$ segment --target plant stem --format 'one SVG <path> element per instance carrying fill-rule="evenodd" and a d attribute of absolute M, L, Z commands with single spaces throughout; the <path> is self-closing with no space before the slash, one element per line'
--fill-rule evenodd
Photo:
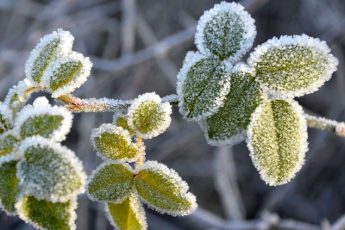
<path fill-rule="evenodd" d="M 343 122 L 338 122 L 334 120 L 327 119 L 320 117 L 309 115 L 306 114 L 305 117 L 306 118 L 308 127 L 313 128 L 330 131 L 330 132 L 334 132 L 336 135 L 345 137 L 345 123 Z"/>
<path fill-rule="evenodd" d="M 137 168 L 140 166 L 144 164 L 145 160 L 145 148 L 142 137 L 138 135 L 137 134 L 136 141 L 139 151 L 138 155 L 139 155 L 135 165 L 136 169 Z"/>

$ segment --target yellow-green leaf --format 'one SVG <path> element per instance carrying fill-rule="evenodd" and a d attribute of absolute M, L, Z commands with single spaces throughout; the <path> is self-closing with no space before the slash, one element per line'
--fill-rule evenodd
<path fill-rule="evenodd" d="M 99 201 L 105 201 L 117 203 L 122 201 L 128 197 L 132 191 L 134 174 L 132 170 L 128 164 L 105 163 L 97 168 L 93 173 L 89 180 L 87 190 L 91 199 Z"/>
<path fill-rule="evenodd" d="M 16 176 L 16 169 L 17 161 L 15 160 L 10 160 L 12 161 L 8 161 L 0 163 L 0 206 L 9 214 L 15 214 L 16 210 L 15 209 L 15 205 L 16 199 L 18 192 L 18 187 L 19 181 L 17 177 Z"/>
<path fill-rule="evenodd" d="M 76 228 L 74 223 L 76 215 L 75 213 L 76 205 L 76 198 L 65 202 L 60 202 L 54 203 L 49 201 L 36 199 L 35 197 L 31 196 L 23 196 L 16 205 L 17 211 L 20 218 L 29 223 L 33 225 L 35 228 L 45 230 L 73 230 Z"/>
<path fill-rule="evenodd" d="M 136 195 L 132 193 L 129 197 L 120 203 L 114 203 L 108 202 L 106 206 L 107 214 L 108 214 L 108 218 L 114 227 L 120 230 L 146 230 L 147 226 L 145 212 L 139 199 Z"/>
<path fill-rule="evenodd" d="M 135 178 L 135 187 L 141 199 L 150 207 L 162 213 L 167 213 L 171 215 L 180 216 L 191 214 L 197 207 L 195 196 L 188 191 L 189 189 L 187 184 L 179 176 L 174 170 L 168 168 L 164 165 L 153 161 L 147 161 L 143 166 L 139 167 L 138 172 Z"/>
<path fill-rule="evenodd" d="M 101 157 L 112 160 L 132 162 L 136 160 L 139 151 L 136 145 L 132 143 L 132 141 L 128 131 L 116 126 L 112 124 L 103 124 L 98 128 L 93 130 L 91 137 L 92 142 L 94 147 L 98 152 Z"/>
<path fill-rule="evenodd" d="M 272 100 L 259 106 L 253 114 L 248 130 L 248 147 L 251 153 L 251 157 L 255 166 L 260 173 L 263 180 L 270 185 L 279 185 L 284 184 L 291 180 L 299 170 L 304 160 L 305 153 L 307 150 L 307 128 L 302 109 L 295 101 L 289 100 L 278 99 Z"/>
<path fill-rule="evenodd" d="M 127 117 L 124 115 L 115 115 L 114 118 L 114 124 L 119 127 L 123 128 L 123 129 L 128 131 L 129 135 L 132 137 L 135 133 L 135 132 L 129 125 Z"/>

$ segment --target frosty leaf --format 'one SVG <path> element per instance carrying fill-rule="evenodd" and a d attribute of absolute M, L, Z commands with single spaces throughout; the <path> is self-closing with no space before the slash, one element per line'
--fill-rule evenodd
<path fill-rule="evenodd" d="M 236 69 L 231 75 L 231 88 L 229 93 L 227 96 L 224 104 L 217 113 L 209 117 L 205 120 L 201 122 L 208 143 L 212 145 L 235 144 L 243 140 L 245 136 L 247 127 L 250 121 L 251 115 L 259 104 L 264 100 L 264 96 L 258 84 L 250 72 L 242 68 L 239 64 Z"/>
<path fill-rule="evenodd" d="M 17 177 L 16 176 L 16 169 L 17 161 L 13 160 L 9 161 L 0 163 L 0 206 L 9 214 L 15 214 L 15 204 L 18 191 L 18 187 L 19 181 Z"/>
<path fill-rule="evenodd" d="M 134 173 L 128 164 L 105 163 L 97 168 L 93 173 L 89 180 L 88 185 L 88 189 L 89 197 L 94 200 L 101 201 L 105 201 L 117 203 L 122 201 L 127 198 L 130 194 L 132 189 Z"/>
<path fill-rule="evenodd" d="M 18 139 L 14 136 L 13 136 L 12 132 L 7 132 L 1 135 L 0 136 L 0 157 L 10 154 L 18 142 Z"/>
<path fill-rule="evenodd" d="M 59 202 L 55 203 L 45 200 L 39 200 L 32 196 L 23 196 L 16 205 L 17 210 L 19 217 L 28 223 L 33 225 L 35 228 L 45 230 L 73 230 L 76 228 L 75 223 L 76 216 L 75 212 L 76 206 L 76 202 L 75 198 L 72 199 L 65 202 Z"/>
<path fill-rule="evenodd" d="M 50 63 L 55 60 L 69 53 L 71 50 L 74 38 L 70 33 L 61 29 L 59 29 L 50 34 L 43 37 L 31 53 L 26 64 L 25 69 L 26 77 L 31 80 L 39 84 L 43 75 Z"/>
<path fill-rule="evenodd" d="M 140 201 L 136 195 L 132 193 L 129 197 L 120 203 L 114 204 L 116 203 L 107 203 L 106 208 L 108 216 L 109 221 L 111 222 L 114 227 L 120 230 L 146 230 L 147 228 L 146 218 L 145 213 Z"/>
<path fill-rule="evenodd" d="M 34 196 L 39 199 L 49 200 L 53 202 L 64 202 L 83 192 L 86 176 L 83 170 L 82 164 L 72 151 L 58 144 L 40 137 L 32 137 L 24 140 L 19 148 L 19 152 L 23 155 L 23 160 L 17 165 L 17 175 L 27 194 Z"/>
<path fill-rule="evenodd" d="M 27 90 L 32 87 L 32 83 L 29 80 L 25 79 L 22 81 L 18 82 L 18 84 L 14 86 L 9 90 L 4 102 L 4 104 L 10 108 L 13 112 L 16 112 L 22 108 L 30 97 L 30 94 L 27 94 L 26 91 Z"/>
<path fill-rule="evenodd" d="M 257 77 L 260 83 L 273 93 L 280 95 L 287 95 L 291 97 L 298 96 L 314 92 L 328 80 L 331 78 L 332 74 L 336 69 L 338 62 L 336 58 L 330 53 L 330 50 L 324 41 L 304 35 L 296 36 L 283 36 L 279 38 L 274 38 L 259 46 L 255 50 L 251 55 L 248 62 L 251 66 L 255 68 Z"/>
<path fill-rule="evenodd" d="M 293 178 L 303 163 L 305 153 L 307 150 L 307 128 L 302 109 L 297 103 L 291 100 L 286 100 L 279 99 L 269 101 L 259 106 L 254 113 L 251 119 L 251 122 L 248 128 L 248 147 L 251 153 L 251 157 L 255 166 L 259 171 L 263 180 L 270 185 L 279 185 L 284 184 Z"/>
<path fill-rule="evenodd" d="M 215 5 L 215 7 L 205 12 L 198 22 L 197 31 L 195 37 L 195 42 L 197 47 L 201 53 L 207 56 L 213 55 L 217 56 L 222 60 L 227 59 L 234 62 L 240 59 L 245 52 L 247 52 L 252 45 L 256 35 L 256 31 L 253 19 L 244 9 L 240 4 L 223 2 Z"/>
<path fill-rule="evenodd" d="M 129 135 L 132 136 L 135 134 L 135 131 L 129 126 L 127 117 L 124 115 L 120 114 L 116 114 L 115 116 L 114 114 L 114 124 L 119 127 L 123 128 L 123 129 L 128 131 Z"/>
<path fill-rule="evenodd" d="M 186 119 L 195 120 L 199 120 L 216 113 L 223 104 L 226 96 L 230 89 L 230 77 L 227 71 L 231 66 L 227 66 L 214 58 L 206 58 L 195 52 L 193 56 L 189 55 L 190 56 L 178 74 L 177 89 L 177 93 L 179 97 L 179 108 L 180 112 Z"/>
<path fill-rule="evenodd" d="M 168 102 L 162 103 L 161 98 L 157 94 L 153 93 L 146 93 L 139 96 L 132 104 L 128 110 L 128 120 L 130 127 L 140 134 L 144 138 L 149 139 L 157 136 L 165 131 L 169 127 L 171 120 L 171 115 L 172 111 L 171 106 Z"/>
<path fill-rule="evenodd" d="M 174 170 L 168 168 L 164 165 L 153 161 L 147 161 L 143 166 L 139 167 L 138 172 L 135 178 L 135 187 L 141 199 L 152 208 L 162 213 L 167 213 L 171 215 L 181 216 L 191 214 L 197 207 L 195 196 L 188 192 L 188 186 Z"/>
<path fill-rule="evenodd" d="M 49 105 L 45 98 L 37 98 L 33 105 L 28 105 L 23 108 L 18 115 L 15 122 L 15 132 L 23 138 L 39 135 L 40 136 L 51 139 L 56 142 L 64 140 L 66 135 L 70 130 L 72 123 L 72 114 L 67 109 L 63 107 L 53 106 Z"/>
<path fill-rule="evenodd" d="M 11 128 L 12 128 L 12 113 L 6 105 L 2 104 L 0 104 L 0 134 L 3 133 Z"/>
<path fill-rule="evenodd" d="M 52 92 L 52 97 L 56 98 L 64 94 L 72 93 L 75 89 L 80 87 L 87 79 L 90 74 L 92 64 L 88 58 L 78 53 L 73 52 L 67 57 L 61 58 L 50 65 L 45 73 L 42 78 L 43 84 L 49 88 Z"/>
<path fill-rule="evenodd" d="M 100 156 L 103 158 L 120 161 L 128 161 L 132 162 L 136 160 L 138 152 L 138 148 L 132 143 L 131 138 L 127 130 L 125 130 L 112 124 L 103 124 L 98 128 L 93 130 L 91 137 L 92 144 Z"/>

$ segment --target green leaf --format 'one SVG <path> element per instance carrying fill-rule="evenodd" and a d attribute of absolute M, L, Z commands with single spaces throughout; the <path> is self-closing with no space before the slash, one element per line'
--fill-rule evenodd
<path fill-rule="evenodd" d="M 88 183 L 88 189 L 89 197 L 94 200 L 101 201 L 105 201 L 117 203 L 122 201 L 128 197 L 132 191 L 134 174 L 132 170 L 128 164 L 105 163 L 97 168 L 93 173 Z"/>
<path fill-rule="evenodd" d="M 34 105 L 28 105 L 23 108 L 19 113 L 16 119 L 15 124 L 15 130 L 23 139 L 34 136 L 39 136 L 47 138 L 57 142 L 64 140 L 71 127 L 72 123 L 72 114 L 68 110 L 63 107 L 51 106 L 45 97 L 40 97 L 35 100 Z"/>
<path fill-rule="evenodd" d="M 114 204 L 116 203 L 107 203 L 106 208 L 108 214 L 108 218 L 114 227 L 120 230 L 143 230 L 147 229 L 147 226 L 145 212 L 137 195 L 131 194 L 129 197 L 120 203 Z"/>
<path fill-rule="evenodd" d="M 171 120 L 171 106 L 168 102 L 162 103 L 161 98 L 157 94 L 153 93 L 146 93 L 139 96 L 132 104 L 128 110 L 128 119 L 130 127 L 136 131 L 142 138 L 149 139 L 157 136 L 165 131 L 169 127 Z"/>
<path fill-rule="evenodd" d="M 332 74 L 336 69 L 338 62 L 336 58 L 332 55 L 326 43 L 314 38 L 304 35 L 296 36 L 283 36 L 279 38 L 274 38 L 257 47 L 250 57 L 248 63 L 255 69 L 257 78 L 262 85 L 273 93 L 290 97 L 301 96 L 315 91 L 327 81 L 331 78 Z"/>
<path fill-rule="evenodd" d="M 87 79 L 90 74 L 92 64 L 88 58 L 78 53 L 73 52 L 67 56 L 69 57 L 62 58 L 52 64 L 49 68 L 45 74 L 42 79 L 43 83 L 49 87 L 52 92 L 52 97 L 56 98 L 64 94 L 72 93 L 75 89 L 80 87 Z"/>
<path fill-rule="evenodd" d="M 255 166 L 260 173 L 263 180 L 270 185 L 279 185 L 284 184 L 291 180 L 299 170 L 304 160 L 305 153 L 307 150 L 307 128 L 302 109 L 297 103 L 291 100 L 276 99 L 263 104 L 259 106 L 253 115 L 248 130 L 248 147 L 251 153 L 251 157 Z"/>
<path fill-rule="evenodd" d="M 114 124 L 119 127 L 123 128 L 123 129 L 128 131 L 129 135 L 132 137 L 135 133 L 135 132 L 129 125 L 127 117 L 124 115 L 118 115 L 118 114 L 114 116 Z"/>
<path fill-rule="evenodd" d="M 39 199 L 49 200 L 53 202 L 64 202 L 83 192 L 86 176 L 83 170 L 82 164 L 72 151 L 64 147 L 59 144 L 40 137 L 32 137 L 24 140 L 19 148 L 20 153 L 23 155 L 23 160 L 19 163 L 17 168 L 18 170 L 17 175 L 20 179 L 23 186 L 25 188 L 26 194 L 34 196 Z"/>
<path fill-rule="evenodd" d="M 75 212 L 76 206 L 76 202 L 75 197 L 73 200 L 69 200 L 65 202 L 59 202 L 55 203 L 45 200 L 39 200 L 32 196 L 23 196 L 19 202 L 16 205 L 19 217 L 25 221 L 31 224 L 36 228 L 44 230 L 71 230 L 75 229 L 75 223 L 74 223 L 76 215 Z"/>
<path fill-rule="evenodd" d="M 0 157 L 6 156 L 6 155 L 10 154 L 18 142 L 18 139 L 14 136 L 13 136 L 12 132 L 6 132 L 0 136 Z"/>
<path fill-rule="evenodd" d="M 252 114 L 258 105 L 264 101 L 265 97 L 259 85 L 255 80 L 251 73 L 244 69 L 240 70 L 243 67 L 237 66 L 238 70 L 235 70 L 231 75 L 231 88 L 229 93 L 227 96 L 224 104 L 217 113 L 209 117 L 200 123 L 205 133 L 206 138 L 209 144 L 214 145 L 235 144 L 243 140 L 246 135 L 246 130 Z"/>
<path fill-rule="evenodd" d="M 135 180 L 135 187 L 141 199 L 152 208 L 162 213 L 167 213 L 171 215 L 181 216 L 191 214 L 197 207 L 196 201 L 194 195 L 188 192 L 188 185 L 179 176 L 174 170 L 168 168 L 164 165 L 153 161 L 147 161 L 144 165 L 139 168 Z"/>
<path fill-rule="evenodd" d="M 16 210 L 15 209 L 15 204 L 18 191 L 18 187 L 19 181 L 17 177 L 16 176 L 16 169 L 17 161 L 15 160 L 12 160 L 0 163 L 0 206 L 9 214 L 15 214 Z"/>
<path fill-rule="evenodd" d="M 130 136 L 127 130 L 124 129 L 111 124 L 103 124 L 98 128 L 93 130 L 91 137 L 92 142 L 94 147 L 98 152 L 101 157 L 112 160 L 124 161 L 128 161 L 132 162 L 136 160 L 139 151 L 135 144 L 133 144 Z"/>
<path fill-rule="evenodd" d="M 222 60 L 227 59 L 233 62 L 238 61 L 252 45 L 256 35 L 256 31 L 253 19 L 244 9 L 240 4 L 223 2 L 219 4 L 216 4 L 213 8 L 205 12 L 198 22 L 197 30 L 195 38 L 195 42 L 197 47 L 201 53 L 207 56 L 213 55 L 217 56 Z"/>
<path fill-rule="evenodd" d="M 15 113 L 17 113 L 25 104 L 30 97 L 31 93 L 27 93 L 27 90 L 33 89 L 33 84 L 28 79 L 24 79 L 24 80 L 18 82 L 18 84 L 12 87 L 8 92 L 5 99 L 4 104 L 9 108 Z"/>
<path fill-rule="evenodd" d="M 26 77 L 31 80 L 37 83 L 40 83 L 43 75 L 47 69 L 50 63 L 60 57 L 66 54 L 71 51 L 73 40 L 73 36 L 68 32 L 60 29 L 50 34 L 43 37 L 31 53 L 25 67 Z"/>
<path fill-rule="evenodd" d="M 206 58 L 198 53 L 193 54 L 195 55 L 189 54 L 183 66 L 178 75 L 177 89 L 177 93 L 179 97 L 179 109 L 181 114 L 187 119 L 197 121 L 216 113 L 220 107 L 224 104 L 225 98 L 230 89 L 230 75 L 227 70 L 231 67 L 221 63 L 218 59 L 212 58 Z"/>

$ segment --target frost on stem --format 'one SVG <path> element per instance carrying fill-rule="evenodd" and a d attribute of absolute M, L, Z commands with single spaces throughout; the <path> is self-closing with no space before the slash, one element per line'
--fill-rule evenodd
<path fill-rule="evenodd" d="M 87 191 L 90 199 L 97 201 L 104 201 L 116 203 L 122 202 L 124 200 L 129 196 L 132 190 L 134 173 L 130 165 L 123 163 L 117 163 L 109 162 L 101 165 L 95 170 L 93 172 L 89 179 Z"/>
<path fill-rule="evenodd" d="M 147 161 L 146 163 L 138 168 L 138 172 L 135 178 L 135 187 L 141 200 L 151 208 L 163 214 L 166 213 L 175 216 L 182 216 L 191 214 L 197 208 L 196 199 L 194 195 L 189 192 L 188 193 L 189 187 L 174 170 L 170 169 L 164 165 L 154 161 Z"/>
<path fill-rule="evenodd" d="M 70 131 L 72 124 L 72 114 L 68 110 L 63 107 L 55 106 L 51 106 L 48 101 L 45 97 L 41 97 L 36 99 L 33 105 L 27 105 L 19 112 L 15 122 L 14 128 L 14 132 L 23 139 L 27 137 L 39 135 L 40 136 L 51 139 L 58 142 L 64 140 L 66 135 Z"/>
<path fill-rule="evenodd" d="M 55 143 L 41 137 L 31 137 L 25 139 L 21 144 L 19 148 L 19 153 L 24 157 L 17 166 L 17 176 L 20 180 L 21 185 L 24 187 L 26 194 L 31 195 L 39 199 L 43 199 L 55 202 L 64 202 L 76 196 L 84 191 L 86 176 L 81 163 L 71 150 L 64 147 L 57 143 Z"/>
<path fill-rule="evenodd" d="M 71 52 L 68 56 L 60 58 L 49 65 L 47 69 L 42 78 L 43 84 L 45 86 L 52 91 L 52 97 L 56 98 L 64 94 L 70 93 L 81 86 L 86 81 L 90 74 L 92 64 L 89 58 L 85 57 L 81 54 L 75 52 Z"/>
<path fill-rule="evenodd" d="M 305 154 L 308 148 L 307 137 L 307 127 L 305 117 L 304 119 L 302 109 L 295 101 L 291 100 L 275 99 L 262 104 L 256 110 L 252 116 L 248 131 L 248 138 L 247 142 L 251 155 L 252 160 L 255 166 L 258 170 L 263 180 L 270 185 L 279 185 L 284 184 L 290 181 L 300 169 L 304 161 Z"/>
<path fill-rule="evenodd" d="M 227 96 L 224 104 L 217 113 L 200 122 L 207 140 L 209 144 L 213 145 L 236 144 L 245 139 L 247 127 L 250 121 L 250 117 L 259 104 L 263 102 L 266 97 L 247 66 L 240 64 L 238 64 L 232 71 L 230 78 L 231 80 L 231 89 Z"/>
<path fill-rule="evenodd" d="M 41 200 L 31 196 L 24 195 L 19 198 L 19 201 L 15 204 L 19 217 L 26 222 L 33 225 L 35 228 L 45 230 L 75 230 L 76 228 L 75 224 L 76 216 L 75 211 L 77 207 L 77 203 L 76 198 L 74 198 L 65 202 L 55 202 L 55 203 L 45 200 Z"/>
<path fill-rule="evenodd" d="M 228 60 L 231 62 L 237 62 L 251 47 L 256 35 L 256 31 L 253 19 L 244 9 L 240 4 L 234 3 L 221 2 L 220 4 L 216 4 L 213 8 L 205 12 L 199 20 L 195 37 L 195 42 L 197 47 L 201 53 L 207 56 L 214 55 L 223 60 Z"/>
<path fill-rule="evenodd" d="M 137 230 L 147 230 L 147 224 L 145 212 L 139 199 L 136 193 L 133 192 L 129 197 L 120 203 L 114 203 L 108 202 L 106 205 L 107 216 L 109 220 L 116 229 Z"/>
<path fill-rule="evenodd" d="M 95 149 L 100 157 L 107 159 L 119 161 L 126 161 L 133 162 L 137 159 L 139 150 L 136 145 L 132 143 L 131 137 L 128 131 L 120 127 L 118 127 L 112 124 L 103 124 L 98 128 L 93 130 L 91 137 L 91 141 Z"/>
<path fill-rule="evenodd" d="M 273 93 L 282 96 L 288 96 L 290 97 L 301 96 L 315 91 L 331 78 L 333 72 L 336 70 L 338 63 L 337 59 L 330 53 L 330 50 L 326 43 L 316 38 L 312 38 L 306 35 L 295 35 L 293 36 L 283 36 L 279 38 L 274 38 L 257 47 L 254 52 L 250 55 L 248 62 L 256 71 L 256 76 L 261 84 L 268 90 Z"/>
<path fill-rule="evenodd" d="M 146 139 L 150 139 L 159 135 L 165 131 L 169 126 L 171 122 L 171 115 L 172 111 L 170 103 L 165 102 L 163 103 L 158 95 L 154 93 L 146 93 L 139 96 L 131 105 L 128 110 L 128 118 L 129 126 L 138 133 L 141 137 Z"/>
<path fill-rule="evenodd" d="M 186 58 L 185 63 L 178 74 L 177 79 L 177 94 L 179 97 L 179 111 L 186 119 L 198 121 L 208 116 L 215 114 L 224 103 L 225 98 L 230 89 L 230 74 L 228 73 L 232 66 L 229 63 L 225 64 L 216 58 L 210 57 L 205 57 L 197 52 L 193 54 L 189 54 Z"/>
<path fill-rule="evenodd" d="M 36 46 L 30 54 L 30 55 L 25 66 L 25 73 L 27 78 L 32 81 L 36 83 L 40 83 L 43 75 L 50 63 L 55 60 L 63 56 L 67 55 L 71 51 L 74 39 L 70 32 L 62 30 L 63 29 L 59 29 L 49 34 L 44 36 Z"/>

